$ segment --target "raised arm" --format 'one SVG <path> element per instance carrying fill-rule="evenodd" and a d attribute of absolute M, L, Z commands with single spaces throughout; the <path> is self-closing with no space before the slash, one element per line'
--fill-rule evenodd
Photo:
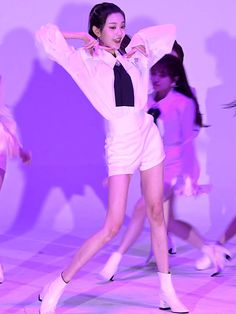
<path fill-rule="evenodd" d="M 174 42 L 176 38 L 176 27 L 171 24 L 165 24 L 167 25 L 162 25 L 149 27 L 141 30 L 135 34 L 132 38 L 130 43 L 126 49 L 128 56 L 135 57 L 134 51 L 137 50 L 139 56 L 141 55 L 148 58 L 148 64 L 149 68 L 157 62 L 160 58 L 166 54 L 171 52 Z"/>
<path fill-rule="evenodd" d="M 48 24 L 41 27 L 36 33 L 36 40 L 39 45 L 43 47 L 44 50 L 49 57 L 50 58 L 58 63 L 66 69 L 70 73 L 78 70 L 82 65 L 81 59 L 75 48 L 67 43 L 66 39 L 78 39 L 83 41 L 85 50 L 92 51 L 98 44 L 96 40 L 91 36 L 87 33 L 83 32 L 61 32 L 57 26 L 52 24 Z"/>
<path fill-rule="evenodd" d="M 84 43 L 84 48 L 87 49 L 95 49 L 98 45 L 98 41 L 95 39 L 89 34 L 85 32 L 62 32 L 63 37 L 66 39 L 78 39 L 83 41 Z"/>

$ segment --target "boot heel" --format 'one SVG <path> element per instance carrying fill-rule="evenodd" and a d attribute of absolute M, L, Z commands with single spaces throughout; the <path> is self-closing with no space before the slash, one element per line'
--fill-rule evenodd
<path fill-rule="evenodd" d="M 160 299 L 159 309 L 162 310 L 171 310 L 170 305 L 169 307 L 168 302 L 167 304 L 164 300 Z"/>
<path fill-rule="evenodd" d="M 4 274 L 3 269 L 1 263 L 0 266 L 0 284 L 2 284 L 4 280 Z"/>
<path fill-rule="evenodd" d="M 225 259 L 229 261 L 233 260 L 232 259 L 232 257 L 230 255 L 226 254 L 225 255 Z"/>
<path fill-rule="evenodd" d="M 42 302 L 44 297 L 47 292 L 49 285 L 50 284 L 46 284 L 38 295 L 38 301 L 41 302 Z"/>
<path fill-rule="evenodd" d="M 58 302 L 67 284 L 62 278 L 61 274 L 59 277 L 54 280 L 54 281 L 47 285 L 45 287 L 40 295 L 40 299 L 42 299 L 42 302 L 40 308 L 40 314 L 44 314 L 55 313 L 57 305 Z"/>
<path fill-rule="evenodd" d="M 102 278 L 108 281 L 114 281 L 114 276 L 116 273 L 118 269 L 119 264 L 122 258 L 122 254 L 121 254 L 118 252 L 114 252 L 110 257 L 103 268 L 99 273 Z"/>
<path fill-rule="evenodd" d="M 182 303 L 177 296 L 174 288 L 172 282 L 170 273 L 162 273 L 158 272 L 158 274 L 160 282 L 160 309 L 163 310 L 171 310 L 172 313 L 186 314 L 190 312 L 189 311 Z"/>

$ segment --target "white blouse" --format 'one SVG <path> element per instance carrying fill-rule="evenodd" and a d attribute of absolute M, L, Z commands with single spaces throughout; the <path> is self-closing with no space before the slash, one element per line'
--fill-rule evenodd
<path fill-rule="evenodd" d="M 102 49 L 98 49 L 98 54 L 93 56 L 84 48 L 75 49 L 74 47 L 69 46 L 57 26 L 49 24 L 45 26 L 42 26 L 36 34 L 36 39 L 43 47 L 48 56 L 61 65 L 68 72 L 96 109 L 105 119 L 110 120 L 123 117 L 131 112 L 138 112 L 144 109 L 146 104 L 149 86 L 149 69 L 165 54 L 171 52 L 175 37 L 175 26 L 170 24 L 150 27 L 142 30 L 135 34 L 132 39 L 126 50 L 127 52 L 133 47 L 139 45 L 144 45 L 148 56 L 147 57 L 138 52 L 129 59 L 121 55 L 117 51 L 117 58 L 110 53 Z M 115 103 L 113 67 L 118 60 L 120 62 L 131 77 L 134 90 L 134 107 L 116 107 Z"/>

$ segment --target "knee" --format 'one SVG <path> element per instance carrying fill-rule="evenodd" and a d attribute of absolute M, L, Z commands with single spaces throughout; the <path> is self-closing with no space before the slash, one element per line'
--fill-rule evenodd
<path fill-rule="evenodd" d="M 146 211 L 144 199 L 143 198 L 139 200 L 138 201 L 135 206 L 133 214 L 134 217 L 144 218 L 146 214 Z"/>
<path fill-rule="evenodd" d="M 161 201 L 157 201 L 149 206 L 148 212 L 148 216 L 151 223 L 154 223 L 160 225 L 163 223 L 164 219 L 163 206 L 163 202 Z"/>
<path fill-rule="evenodd" d="M 112 224 L 111 224 L 107 226 L 105 226 L 103 232 L 104 236 L 103 239 L 104 237 L 104 242 L 106 243 L 113 239 L 118 233 L 120 229 L 122 224 L 120 223 L 114 223 Z"/>

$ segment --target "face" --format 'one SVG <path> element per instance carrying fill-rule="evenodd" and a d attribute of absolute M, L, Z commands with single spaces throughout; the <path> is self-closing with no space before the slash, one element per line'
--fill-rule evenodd
<path fill-rule="evenodd" d="M 120 13 L 113 13 L 108 16 L 106 22 L 102 31 L 98 30 L 97 36 L 98 36 L 100 43 L 101 44 L 108 47 L 112 48 L 115 50 L 119 49 L 123 38 L 125 35 L 125 21 L 123 15 Z"/>
<path fill-rule="evenodd" d="M 163 95 L 167 95 L 168 93 L 172 88 L 174 84 L 174 82 L 168 75 L 158 72 L 156 73 L 151 75 L 151 80 L 154 91 L 159 93 Z"/>

